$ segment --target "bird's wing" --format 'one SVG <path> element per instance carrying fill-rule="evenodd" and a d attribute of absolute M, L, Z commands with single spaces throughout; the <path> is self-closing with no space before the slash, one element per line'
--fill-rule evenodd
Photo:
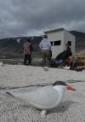
<path fill-rule="evenodd" d="M 39 89 L 35 92 L 31 92 L 29 95 L 30 101 L 29 99 L 30 104 L 38 108 L 43 109 L 49 109 L 55 107 L 57 105 L 57 101 L 59 97 L 59 95 L 55 89 L 51 86 L 47 86 Z"/>
<path fill-rule="evenodd" d="M 15 93 L 17 92 L 9 92 L 11 95 L 17 98 L 18 98 L 26 103 L 29 103 L 33 106 L 40 109 L 49 109 L 54 107 L 58 104 L 57 103 L 59 96 L 58 92 L 51 86 L 45 86 L 47 87 L 38 88 L 37 90 L 30 92 L 18 93 L 20 92 Z"/>

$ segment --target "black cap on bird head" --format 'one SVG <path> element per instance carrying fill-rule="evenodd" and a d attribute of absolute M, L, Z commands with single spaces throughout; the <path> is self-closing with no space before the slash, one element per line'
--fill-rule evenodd
<path fill-rule="evenodd" d="M 67 90 L 75 91 L 76 90 L 72 85 L 65 83 L 67 82 L 61 81 L 57 81 L 53 83 L 53 86 L 61 85 L 62 86 L 66 86 Z"/>
<path fill-rule="evenodd" d="M 53 83 L 53 86 L 58 85 L 68 86 L 67 85 L 64 81 L 57 81 Z"/>

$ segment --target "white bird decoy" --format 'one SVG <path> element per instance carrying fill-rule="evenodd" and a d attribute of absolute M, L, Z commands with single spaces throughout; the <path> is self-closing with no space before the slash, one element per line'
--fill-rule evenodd
<path fill-rule="evenodd" d="M 14 93 L 10 91 L 11 92 L 7 92 L 7 94 L 14 96 L 15 98 L 19 98 L 19 99 L 24 101 L 26 104 L 28 103 L 32 106 L 36 108 L 41 110 L 41 115 L 44 117 L 47 111 L 47 110 L 52 109 L 58 106 L 61 102 L 64 96 L 65 91 L 66 89 L 74 91 L 75 89 L 70 85 L 69 85 L 66 83 L 62 81 L 55 81 L 57 82 L 53 83 L 53 85 L 46 86 L 41 88 L 38 88 L 38 89 L 31 92 L 26 92 L 22 94 L 23 93 L 15 93 L 14 91 Z"/>

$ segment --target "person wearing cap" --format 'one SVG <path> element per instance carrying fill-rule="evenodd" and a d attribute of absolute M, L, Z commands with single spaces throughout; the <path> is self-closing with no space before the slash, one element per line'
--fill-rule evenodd
<path fill-rule="evenodd" d="M 43 65 L 45 65 L 49 66 L 50 64 L 52 53 L 51 48 L 51 44 L 49 40 L 48 39 L 47 35 L 44 35 L 42 40 L 41 41 L 39 45 L 42 55 L 43 61 Z"/>
<path fill-rule="evenodd" d="M 30 39 L 26 39 L 28 40 L 24 43 L 24 65 L 26 65 L 31 64 L 32 60 L 32 45 Z"/>

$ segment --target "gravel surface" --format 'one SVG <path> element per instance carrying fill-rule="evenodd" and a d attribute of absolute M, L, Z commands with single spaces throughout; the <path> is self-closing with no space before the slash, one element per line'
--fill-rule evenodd
<path fill-rule="evenodd" d="M 85 82 L 81 82 L 85 80 L 85 71 L 79 72 L 67 70 L 58 69 L 54 68 L 49 68 L 49 70 L 47 71 L 43 71 L 45 70 L 41 67 L 37 67 L 18 65 L 3 65 L 5 66 L 0 66 L 0 122 L 85 122 Z M 54 83 L 53 82 L 57 80 L 65 80 L 63 81 L 72 80 L 76 80 L 80 81 L 73 84 L 75 86 L 76 90 L 75 92 L 67 92 L 64 99 L 60 105 L 56 108 L 52 110 L 50 110 L 45 118 L 41 118 L 40 111 L 34 108 L 28 104 L 27 105 L 20 101 L 6 94 L 6 91 L 10 91 L 11 90 L 17 92 L 28 92 L 42 86 L 42 85 Z M 38 85 L 40 84 L 41 86 Z"/>

